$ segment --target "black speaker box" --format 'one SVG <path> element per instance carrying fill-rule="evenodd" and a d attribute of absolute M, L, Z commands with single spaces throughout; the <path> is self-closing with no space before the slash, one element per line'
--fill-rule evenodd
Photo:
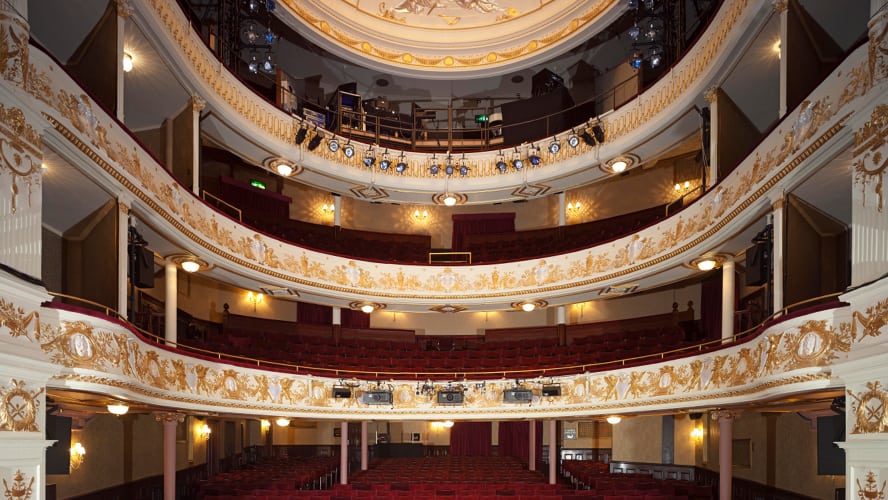
<path fill-rule="evenodd" d="M 145 246 L 131 245 L 129 250 L 130 263 L 129 267 L 130 273 L 130 278 L 134 286 L 141 288 L 154 288 L 154 267 L 153 252 Z"/>
<path fill-rule="evenodd" d="M 532 402 L 533 396 L 532 390 L 528 389 L 519 389 L 509 389 L 504 391 L 503 396 L 503 403 L 516 403 L 520 404 Z"/>
<path fill-rule="evenodd" d="M 437 403 L 440 405 L 459 405 L 463 404 L 464 396 L 463 391 L 446 390 L 442 390 L 437 393 Z"/>
<path fill-rule="evenodd" d="M 542 395 L 545 396 L 552 397 L 557 396 L 561 396 L 561 385 L 544 385 L 542 389 Z"/>
<path fill-rule="evenodd" d="M 745 281 L 747 286 L 759 286 L 767 283 L 769 278 L 770 244 L 764 242 L 756 244 L 747 250 L 746 255 L 746 279 Z"/>

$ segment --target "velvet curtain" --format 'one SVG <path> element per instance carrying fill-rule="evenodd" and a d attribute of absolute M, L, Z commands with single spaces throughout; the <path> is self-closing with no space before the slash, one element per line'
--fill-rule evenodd
<path fill-rule="evenodd" d="M 344 328 L 359 328 L 366 329 L 370 328 L 370 315 L 361 311 L 348 309 L 341 309 L 341 323 Z"/>
<path fill-rule="evenodd" d="M 452 215 L 453 226 L 451 247 L 452 251 L 459 251 L 464 250 L 464 242 L 465 236 L 473 234 L 500 233 L 507 233 L 515 231 L 515 212 L 508 213 L 466 214 L 456 214 Z"/>
<path fill-rule="evenodd" d="M 499 423 L 498 428 L 498 448 L 499 456 L 510 456 L 523 459 L 525 462 L 529 457 L 529 438 L 530 422 L 524 421 L 504 421 Z M 540 462 L 543 439 L 543 430 L 542 421 L 536 421 L 535 448 L 536 462 Z"/>
<path fill-rule="evenodd" d="M 453 427 L 450 430 L 450 456 L 491 456 L 491 450 L 492 426 L 491 422 L 455 422 Z"/>
<path fill-rule="evenodd" d="M 304 302 L 297 302 L 297 322 L 303 324 L 332 325 L 332 307 Z"/>
<path fill-rule="evenodd" d="M 722 276 L 722 271 L 720 268 L 718 271 L 712 272 L 701 282 L 701 303 L 700 307 L 701 327 L 705 339 L 714 340 L 721 338 L 721 328 Z"/>

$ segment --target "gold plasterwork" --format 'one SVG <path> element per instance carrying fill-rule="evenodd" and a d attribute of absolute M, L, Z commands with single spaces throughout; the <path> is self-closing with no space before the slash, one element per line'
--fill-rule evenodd
<path fill-rule="evenodd" d="M 885 171 L 888 167 L 888 122 L 888 104 L 879 104 L 873 110 L 869 119 L 855 134 L 853 149 L 854 160 L 853 164 L 854 172 L 854 183 L 862 186 L 864 203 L 868 188 L 872 183 L 874 192 L 877 198 L 877 207 L 880 213 L 883 208 L 883 184 Z"/>
<path fill-rule="evenodd" d="M 11 210 L 14 215 L 17 210 L 17 202 L 20 189 L 19 182 L 24 183 L 27 193 L 28 206 L 31 207 L 31 195 L 33 190 L 41 188 L 41 161 L 42 155 L 40 151 L 42 139 L 39 133 L 26 120 L 23 112 L 20 108 L 8 107 L 0 103 L 0 163 L 0 173 L 8 172 L 10 176 L 11 190 Z"/>
<path fill-rule="evenodd" d="M 5 477 L 3 478 L 4 492 L 6 500 L 30 500 L 32 496 L 36 476 L 30 476 L 30 481 L 26 482 L 26 476 L 19 468 L 14 474 L 12 478 L 12 483 L 10 486 Z"/>
<path fill-rule="evenodd" d="M 856 434 L 888 433 L 888 393 L 884 389 L 880 381 L 866 382 L 866 390 L 857 392 L 850 389 L 846 392 L 852 397 L 851 408 L 855 416 L 854 424 L 851 433 Z"/>
<path fill-rule="evenodd" d="M 888 481 L 883 480 L 880 488 L 874 472 L 871 470 L 866 473 L 865 485 L 862 485 L 859 478 L 857 478 L 857 495 L 859 500 L 885 500 L 886 497 L 885 492 Z"/>
<path fill-rule="evenodd" d="M 9 387 L 0 389 L 0 431 L 27 432 L 39 432 L 40 430 L 37 419 L 40 405 L 40 395 L 45 391 L 42 387 L 35 391 L 26 390 L 26 381 L 11 379 Z"/>
<path fill-rule="evenodd" d="M 852 312 L 852 319 L 850 324 L 844 322 L 841 326 L 850 336 L 851 340 L 860 342 L 867 338 L 874 338 L 881 335 L 881 331 L 888 323 L 888 298 L 868 307 L 862 312 L 856 310 Z M 858 335 L 858 323 L 860 325 L 859 338 Z"/>
<path fill-rule="evenodd" d="M 8 327 L 11 338 L 24 337 L 30 340 L 40 340 L 41 327 L 38 311 L 32 311 L 26 314 L 23 308 L 15 306 L 13 303 L 0 298 L 0 327 Z M 28 328 L 33 324 L 33 329 Z"/>

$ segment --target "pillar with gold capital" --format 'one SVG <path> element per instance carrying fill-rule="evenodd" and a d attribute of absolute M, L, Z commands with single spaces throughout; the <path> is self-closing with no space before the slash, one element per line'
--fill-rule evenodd
<path fill-rule="evenodd" d="M 177 412 L 160 412 L 155 414 L 155 419 L 163 425 L 163 484 L 164 500 L 175 500 L 176 482 L 176 431 L 178 424 L 184 421 L 185 415 Z"/>

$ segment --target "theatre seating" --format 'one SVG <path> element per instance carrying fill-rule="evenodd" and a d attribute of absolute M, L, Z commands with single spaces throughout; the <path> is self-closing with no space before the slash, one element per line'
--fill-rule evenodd
<path fill-rule="evenodd" d="M 282 500 L 304 496 L 296 494 L 301 490 L 329 488 L 338 476 L 339 459 L 335 457 L 287 457 L 263 460 L 236 471 L 219 474 L 200 484 L 198 498 L 210 500 L 218 500 L 240 498 L 248 498 L 254 500 Z"/>

